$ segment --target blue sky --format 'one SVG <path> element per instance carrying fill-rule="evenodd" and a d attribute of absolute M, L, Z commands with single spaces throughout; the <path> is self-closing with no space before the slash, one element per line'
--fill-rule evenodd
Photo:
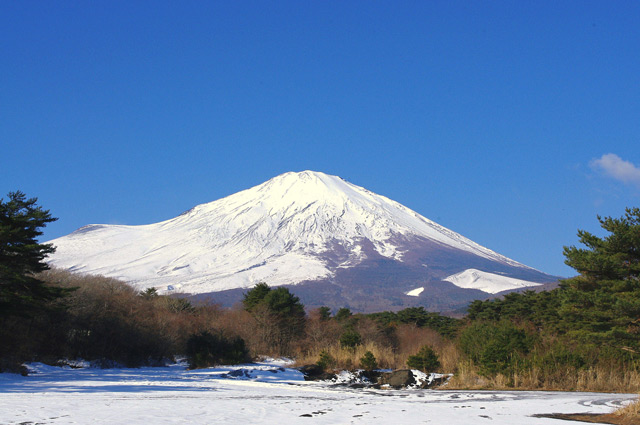
<path fill-rule="evenodd" d="M 204 2 L 122 1 L 86 2 L 4 1 L 0 3 L 0 196 L 22 189 L 60 219 L 46 228 L 43 241 L 61 236 L 89 223 L 145 224 L 171 218 L 197 204 L 212 201 L 260 183 L 285 171 L 315 170 L 333 174 L 395 200 L 493 250 L 548 273 L 569 276 L 574 272 L 563 263 L 562 246 L 576 244 L 579 227 L 600 234 L 596 215 L 621 217 L 625 207 L 638 206 L 640 195 L 640 2 L 539 1 L 236 1 Z"/>

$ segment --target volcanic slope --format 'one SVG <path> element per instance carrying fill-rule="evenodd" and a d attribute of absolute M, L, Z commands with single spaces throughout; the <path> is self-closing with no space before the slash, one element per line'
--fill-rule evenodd
<path fill-rule="evenodd" d="M 82 273 L 99 274 L 124 280 L 141 290 L 155 286 L 160 292 L 177 291 L 190 294 L 219 293 L 222 299 L 237 300 L 243 290 L 263 281 L 271 285 L 297 285 L 305 300 L 313 305 L 350 305 L 358 310 L 432 304 L 442 301 L 450 307 L 501 291 L 539 285 L 556 279 L 485 248 L 393 201 L 337 177 L 318 172 L 285 173 L 259 185 L 213 202 L 199 205 L 175 218 L 154 224 L 134 226 L 118 225 L 87 225 L 68 235 L 51 241 L 58 248 L 48 261 L 54 266 Z"/>

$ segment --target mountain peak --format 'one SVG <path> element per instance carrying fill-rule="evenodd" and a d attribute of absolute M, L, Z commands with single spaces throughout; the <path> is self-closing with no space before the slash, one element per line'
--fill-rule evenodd
<path fill-rule="evenodd" d="M 193 293 L 199 293 L 250 287 L 261 280 L 273 285 L 291 284 L 322 279 L 336 279 L 340 270 L 348 269 L 376 258 L 417 266 L 424 279 L 444 279 L 444 269 L 457 273 L 466 269 L 431 263 L 440 258 L 466 258 L 470 268 L 480 269 L 484 266 L 487 272 L 498 270 L 516 270 L 540 273 L 483 247 L 397 203 L 332 175 L 308 170 L 279 175 L 264 183 L 210 203 L 199 205 L 174 219 L 142 226 L 120 226 L 100 225 L 51 241 L 58 249 L 49 262 L 59 267 L 124 279 L 143 289 L 150 287 L 162 289 L 170 287 Z"/>
<path fill-rule="evenodd" d="M 321 180 L 326 178 L 333 179 L 337 179 L 342 180 L 340 177 L 336 176 L 329 175 L 325 173 L 316 171 L 309 170 L 306 170 L 298 172 L 290 171 L 292 172 L 287 172 L 272 178 L 271 180 L 280 179 L 287 179 L 294 178 L 302 182 L 306 182 L 319 179 Z"/>
<path fill-rule="evenodd" d="M 345 191 L 348 187 L 346 182 L 338 176 L 334 176 L 319 172 L 306 170 L 301 172 L 288 172 L 275 177 L 256 187 L 258 192 L 269 193 L 269 197 L 282 197 L 295 198 L 299 201 L 304 199 L 321 200 L 327 197 L 327 193 L 339 194 Z"/>

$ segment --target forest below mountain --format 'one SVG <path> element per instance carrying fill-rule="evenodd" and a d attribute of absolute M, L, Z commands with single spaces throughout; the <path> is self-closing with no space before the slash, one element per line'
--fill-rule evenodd
<path fill-rule="evenodd" d="M 446 317 L 420 307 L 369 314 L 355 314 L 345 308 L 334 311 L 324 307 L 307 311 L 291 290 L 261 283 L 246 292 L 242 303 L 229 310 L 210 304 L 195 304 L 184 298 L 159 295 L 154 289 L 140 293 L 124 282 L 105 277 L 75 274 L 47 267 L 43 260 L 53 248 L 36 242 L 39 229 L 54 219 L 33 200 L 16 191 L 0 204 L 0 370 L 19 371 L 22 362 L 35 361 L 62 365 L 66 359 L 87 359 L 102 367 L 118 364 L 129 366 L 160 365 L 184 354 L 194 367 L 243 362 L 262 355 L 293 357 L 299 365 L 316 364 L 325 369 L 419 368 L 429 372 L 453 373 L 449 388 L 502 388 L 640 392 L 640 208 L 628 209 L 622 218 L 597 218 L 607 235 L 601 238 L 581 229 L 577 234 L 582 248 L 572 246 L 564 248 L 566 263 L 578 272 L 578 276 L 562 281 L 559 288 L 544 292 L 512 293 L 496 300 L 472 302 L 464 319 Z"/>

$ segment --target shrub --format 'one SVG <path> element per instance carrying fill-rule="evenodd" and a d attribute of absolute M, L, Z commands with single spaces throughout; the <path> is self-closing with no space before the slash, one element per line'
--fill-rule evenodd
<path fill-rule="evenodd" d="M 373 370 L 378 368 L 377 360 L 371 351 L 366 351 L 364 355 L 360 358 L 360 364 L 361 368 L 366 370 L 368 371 Z"/>
<path fill-rule="evenodd" d="M 440 363 L 437 354 L 429 346 L 425 345 L 420 349 L 416 355 L 409 356 L 407 362 L 407 366 L 413 369 L 421 370 L 426 373 L 433 372 L 440 368 Z"/>
<path fill-rule="evenodd" d="M 330 319 L 331 317 L 331 309 L 326 306 L 322 306 L 318 308 L 318 314 L 321 321 L 326 321 Z"/>
<path fill-rule="evenodd" d="M 472 361 L 480 367 L 480 372 L 486 376 L 492 376 L 498 374 L 509 374 L 520 360 L 533 348 L 534 338 L 521 329 L 507 321 L 495 324 L 489 323 L 474 323 L 466 328 L 461 334 L 459 339 L 460 347 L 465 354 L 470 357 Z"/>
<path fill-rule="evenodd" d="M 360 334 L 356 331 L 352 329 L 348 329 L 341 335 L 340 340 L 340 344 L 342 348 L 350 349 L 354 349 L 358 345 L 362 345 L 362 338 Z"/>
<path fill-rule="evenodd" d="M 249 361 L 248 350 L 243 339 L 239 337 L 229 339 L 219 334 L 212 334 L 206 331 L 199 334 L 192 335 L 187 342 L 187 356 L 190 369 L 209 367 L 221 364 L 237 364 Z"/>
<path fill-rule="evenodd" d="M 343 307 L 338 310 L 334 317 L 337 321 L 342 322 L 352 317 L 352 313 L 349 308 Z"/>
<path fill-rule="evenodd" d="M 153 299 L 159 297 L 159 295 L 156 288 L 152 287 L 150 287 L 145 290 L 140 292 L 139 295 L 144 298 L 147 299 Z"/>
<path fill-rule="evenodd" d="M 334 366 L 336 362 L 334 358 L 325 350 L 324 350 L 320 352 L 319 359 L 316 363 L 316 364 L 324 370 L 330 369 Z"/>
<path fill-rule="evenodd" d="M 578 369 L 584 368 L 587 364 L 585 359 L 576 347 L 569 348 L 565 345 L 559 343 L 545 349 L 541 356 L 539 356 L 535 359 L 537 364 L 536 365 L 549 372 L 557 370 Z"/>
<path fill-rule="evenodd" d="M 185 312 L 189 313 L 193 313 L 197 310 L 193 306 L 190 301 L 184 298 L 165 297 L 167 308 L 172 312 L 176 313 Z"/>

